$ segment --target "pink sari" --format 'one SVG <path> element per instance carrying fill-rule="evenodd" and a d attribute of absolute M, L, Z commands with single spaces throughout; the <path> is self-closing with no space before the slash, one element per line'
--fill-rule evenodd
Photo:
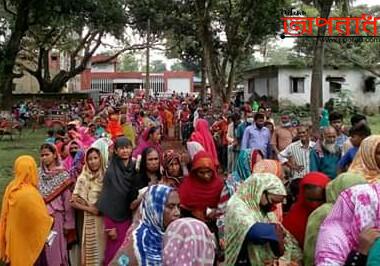
<path fill-rule="evenodd" d="M 344 265 L 348 254 L 353 250 L 357 250 L 358 246 L 359 235 L 362 230 L 367 227 L 372 228 L 380 228 L 380 203 L 379 199 L 380 193 L 380 184 L 366 184 L 355 186 L 342 192 L 333 207 L 330 213 L 321 225 L 319 232 L 315 255 L 315 261 L 317 266 L 325 266 Z"/>
<path fill-rule="evenodd" d="M 216 147 L 214 141 L 214 140 L 209 129 L 209 125 L 207 120 L 203 119 L 199 119 L 196 121 L 195 130 L 190 137 L 190 141 L 194 141 L 197 142 L 202 145 L 205 151 L 209 154 L 210 154 L 212 159 L 215 164 L 216 167 L 220 166 L 219 165 L 218 157 Z"/>

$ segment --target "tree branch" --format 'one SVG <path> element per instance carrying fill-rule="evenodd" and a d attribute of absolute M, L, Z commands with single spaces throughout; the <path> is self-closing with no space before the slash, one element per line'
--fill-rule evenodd
<path fill-rule="evenodd" d="M 13 15 L 13 16 L 17 16 L 17 14 L 13 11 L 9 9 L 7 4 L 7 0 L 3 0 L 3 6 L 5 11 Z"/>

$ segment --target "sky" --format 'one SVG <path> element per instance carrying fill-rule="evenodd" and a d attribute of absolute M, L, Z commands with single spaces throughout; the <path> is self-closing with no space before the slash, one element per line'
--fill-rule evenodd
<path fill-rule="evenodd" d="M 175 59 L 168 59 L 163 51 L 156 50 L 152 50 L 151 53 L 151 61 L 156 60 L 161 60 L 165 62 L 166 64 L 168 69 L 176 62 L 179 60 Z M 353 4 L 354 6 L 361 5 L 365 5 L 365 4 L 369 6 L 380 5 L 380 0 L 355 0 Z M 278 38 L 276 42 L 280 47 L 287 47 L 291 48 L 292 47 L 294 43 L 294 39 L 290 38 L 288 38 L 282 39 Z M 140 52 L 138 53 L 143 55 L 136 56 L 136 59 L 139 60 L 140 64 L 144 65 L 145 63 L 145 58 L 144 53 Z M 131 37 L 136 41 L 140 38 L 136 37 Z"/>

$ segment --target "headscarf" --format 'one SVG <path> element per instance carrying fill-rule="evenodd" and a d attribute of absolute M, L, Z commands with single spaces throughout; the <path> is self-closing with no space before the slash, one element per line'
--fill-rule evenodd
<path fill-rule="evenodd" d="M 191 141 L 195 141 L 201 144 L 205 150 L 205 151 L 209 153 L 216 167 L 220 166 L 219 165 L 218 157 L 217 152 L 214 141 L 209 129 L 209 124 L 207 120 L 203 119 L 198 119 L 195 124 L 195 130 L 192 134 L 190 138 Z"/>
<path fill-rule="evenodd" d="M 280 179 L 272 174 L 263 173 L 252 175 L 240 185 L 239 189 L 229 200 L 225 216 L 226 256 L 225 265 L 235 265 L 235 264 L 248 232 L 253 225 L 257 223 L 278 223 L 276 216 L 271 212 L 266 214 L 260 210 L 260 204 L 261 198 L 265 190 L 272 194 L 286 196 L 286 190 Z M 273 260 L 275 256 L 268 245 L 252 245 L 248 244 L 247 248 L 251 265 L 262 266 L 266 260 Z M 294 259 L 301 259 L 302 255 L 296 243 L 296 240 L 284 229 L 286 235 L 285 240 L 285 253 L 284 258 L 289 260 Z"/>
<path fill-rule="evenodd" d="M 153 147 L 158 151 L 160 156 L 162 156 L 162 150 L 159 144 L 155 144 L 151 142 L 149 138 L 153 131 L 160 130 L 156 127 L 152 127 L 145 129 L 145 130 L 138 140 L 138 146 L 133 151 L 132 157 L 136 158 L 143 153 L 144 150 L 149 147 Z"/>
<path fill-rule="evenodd" d="M 163 158 L 163 162 L 164 174 L 166 177 L 167 178 L 175 180 L 177 184 L 180 184 L 183 178 L 183 174 L 182 168 L 180 169 L 181 173 L 179 177 L 169 176 L 168 171 L 169 166 L 173 163 L 174 160 L 178 160 L 178 162 L 181 168 L 181 155 L 173 150 L 168 150 L 164 152 Z"/>
<path fill-rule="evenodd" d="M 143 266 L 148 265 L 162 265 L 162 249 L 163 247 L 162 242 L 165 229 L 164 228 L 164 211 L 170 193 L 175 190 L 167 186 L 163 185 L 152 185 L 148 190 L 144 196 L 141 207 L 142 209 L 142 218 L 138 227 L 133 231 L 134 249 L 136 253 L 136 257 L 138 264 Z"/>
<path fill-rule="evenodd" d="M 199 143 L 195 141 L 190 141 L 186 143 L 187 145 L 187 150 L 190 156 L 191 160 L 193 160 L 195 155 L 196 154 L 201 151 L 203 151 L 205 150 L 203 146 Z"/>
<path fill-rule="evenodd" d="M 208 207 L 213 208 L 217 207 L 223 187 L 223 180 L 217 175 L 214 163 L 210 155 L 203 150 L 195 155 L 192 165 L 190 175 L 185 177 L 179 188 L 179 193 L 181 204 L 183 207 L 189 210 L 206 210 Z M 210 182 L 206 183 L 202 181 L 196 176 L 196 171 L 200 168 L 208 168 L 212 170 L 213 176 Z"/>
<path fill-rule="evenodd" d="M 52 201 L 69 187 L 74 181 L 62 165 L 56 147 L 52 144 L 45 144 L 51 146 L 54 151 L 53 153 L 56 157 L 55 165 L 50 171 L 45 167 L 41 161 L 39 172 L 39 190 L 46 203 L 48 203 Z"/>
<path fill-rule="evenodd" d="M 282 176 L 283 174 L 281 165 L 279 161 L 275 160 L 264 159 L 256 163 L 254 167 L 253 168 L 253 173 L 270 173 L 275 175 L 279 178 L 282 179 Z"/>
<path fill-rule="evenodd" d="M 64 168 L 65 166 L 66 171 L 70 172 L 74 164 L 74 161 L 75 157 L 72 157 L 70 153 L 70 148 L 73 143 L 76 143 L 79 147 L 79 149 L 77 153 L 80 151 L 82 151 L 84 155 L 84 151 L 83 144 L 77 139 L 73 139 L 75 140 L 70 141 L 66 147 L 65 147 L 67 155 L 67 156 L 63 162 Z"/>
<path fill-rule="evenodd" d="M 380 204 L 379 200 L 380 190 L 380 183 L 357 185 L 343 191 L 339 196 L 331 211 L 323 222 L 320 228 L 316 245 L 315 260 L 316 265 L 344 265 L 348 255 L 353 250 L 357 250 L 359 246 L 359 235 L 362 230 L 366 228 L 380 228 L 380 214 L 379 210 Z"/>
<path fill-rule="evenodd" d="M 198 265 L 207 266 L 212 266 L 214 262 L 215 252 L 216 247 L 214 237 L 205 223 L 193 218 L 183 218 L 172 222 L 168 227 L 165 233 L 164 239 L 163 262 L 163 266 L 184 265 L 194 266 Z"/>
<path fill-rule="evenodd" d="M 304 247 L 304 265 L 314 265 L 314 255 L 319 229 L 322 223 L 331 210 L 340 193 L 345 190 L 356 185 L 361 184 L 365 184 L 366 182 L 365 178 L 360 175 L 351 172 L 347 172 L 340 175 L 329 183 L 326 188 L 326 203 L 319 207 L 311 213 L 308 219 L 305 236 Z"/>
<path fill-rule="evenodd" d="M 103 168 L 106 169 L 108 165 L 109 159 L 109 147 L 113 145 L 113 143 L 111 139 L 107 138 L 101 138 L 97 140 L 90 146 L 99 150 L 102 156 L 102 158 Z"/>
<path fill-rule="evenodd" d="M 351 165 L 347 171 L 353 172 L 357 172 L 363 175 L 369 183 L 377 182 L 380 178 L 380 169 L 376 161 L 376 150 L 380 142 L 380 135 L 372 135 L 363 140 L 355 157 Z"/>
<path fill-rule="evenodd" d="M 255 165 L 256 165 L 258 158 L 260 154 L 262 158 L 264 157 L 261 151 L 256 149 L 245 149 L 240 151 L 238 158 L 237 158 L 234 171 L 232 173 L 232 177 L 234 181 L 240 183 L 244 181 L 251 175 Z"/>
<path fill-rule="evenodd" d="M 14 166 L 15 178 L 11 181 L 7 187 L 3 198 L 1 215 L 0 220 L 0 259 L 5 262 L 15 266 L 30 265 L 34 264 L 42 251 L 53 223 L 53 219 L 49 215 L 45 204 L 37 188 L 38 180 L 37 168 L 36 163 L 31 156 L 21 156 L 16 159 Z"/>
<path fill-rule="evenodd" d="M 305 185 L 313 185 L 324 189 L 327 185 L 330 180 L 328 176 L 322 173 L 318 172 L 310 172 L 302 178 L 299 184 L 300 192 L 299 196 L 287 215 L 284 218 L 283 224 L 289 231 L 297 240 L 300 246 L 302 247 L 304 240 L 307 222 L 310 213 L 314 211 L 318 206 L 313 203 L 308 202 L 305 196 Z"/>
<path fill-rule="evenodd" d="M 138 193 L 134 179 L 135 173 L 134 164 L 130 158 L 126 167 L 124 161 L 118 156 L 114 154 L 106 171 L 103 182 L 103 187 L 101 195 L 96 205 L 101 212 L 115 221 L 124 221 L 132 217 L 130 206 L 131 202 L 137 197 Z M 116 138 L 115 145 L 115 150 L 120 147 L 131 145 L 130 141 L 124 137 Z"/>

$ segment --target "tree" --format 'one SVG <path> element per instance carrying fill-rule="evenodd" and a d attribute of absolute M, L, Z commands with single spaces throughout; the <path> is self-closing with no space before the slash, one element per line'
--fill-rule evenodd
<path fill-rule="evenodd" d="M 183 64 L 181 63 L 183 62 L 177 62 L 173 64 L 170 69 L 172 70 L 170 71 L 185 71 L 187 70 Z"/>
<path fill-rule="evenodd" d="M 176 32 L 175 38 L 189 40 L 190 46 L 202 48 L 197 50 L 201 52 L 201 65 L 203 64 L 206 70 L 208 79 L 213 93 L 216 98 L 225 101 L 229 101 L 231 92 L 235 84 L 236 75 L 236 71 L 240 63 L 246 56 L 251 54 L 253 46 L 260 43 L 269 35 L 274 35 L 279 28 L 280 24 L 272 18 L 280 15 L 280 9 L 284 7 L 286 1 L 278 0 L 259 1 L 255 0 L 221 0 L 217 1 L 205 0 L 198 0 L 166 1 L 152 0 L 148 2 L 153 6 L 157 7 L 156 12 L 164 12 L 164 14 L 154 14 L 152 15 L 162 20 L 153 18 L 153 21 L 166 22 L 154 28 L 159 30 L 162 34 Z M 134 5 L 129 5 L 130 14 L 136 22 L 146 20 L 146 17 L 141 16 L 141 8 L 136 11 L 134 9 Z M 137 23 L 136 27 L 143 31 L 145 30 L 144 23 Z M 149 8 L 147 10 L 144 14 L 148 13 Z M 165 5 L 164 9 L 161 5 Z"/>
<path fill-rule="evenodd" d="M 167 68 L 165 63 L 161 60 L 153 60 L 151 63 L 151 70 L 152 72 L 159 73 L 167 71 Z"/>
<path fill-rule="evenodd" d="M 65 12 L 58 16 L 47 19 L 42 23 L 30 28 L 23 44 L 21 53 L 21 59 L 18 64 L 21 69 L 32 75 L 37 79 L 41 91 L 46 92 L 59 92 L 66 84 L 69 80 L 84 71 L 89 63 L 91 58 L 102 43 L 103 38 L 108 34 L 119 37 L 122 40 L 124 28 L 127 22 L 126 14 L 121 0 L 115 0 L 95 1 L 89 0 L 78 2 L 73 0 L 72 7 L 72 12 Z M 68 65 L 65 69 L 60 69 L 58 73 L 52 74 L 50 70 L 49 58 L 52 53 L 58 53 L 62 55 L 66 55 L 69 59 Z M 111 60 L 130 47 L 119 50 L 104 62 Z"/>
<path fill-rule="evenodd" d="M 124 54 L 122 58 L 121 66 L 120 70 L 124 71 L 128 71 L 135 72 L 139 71 L 139 64 L 135 57 L 131 54 Z"/>

